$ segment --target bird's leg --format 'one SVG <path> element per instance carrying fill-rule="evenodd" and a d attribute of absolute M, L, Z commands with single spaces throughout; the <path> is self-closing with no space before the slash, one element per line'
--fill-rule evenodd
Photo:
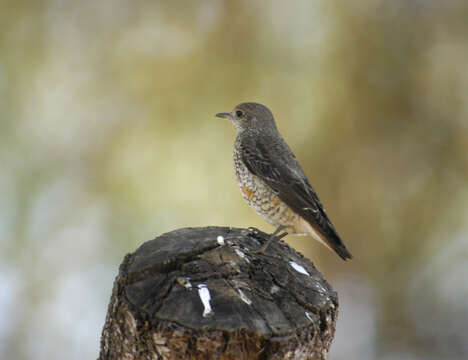
<path fill-rule="evenodd" d="M 265 250 L 266 252 L 266 250 L 274 239 L 277 239 L 278 241 L 284 237 L 289 233 L 285 232 L 277 236 L 282 230 L 286 228 L 285 226 L 281 225 L 279 225 L 276 229 L 270 236 L 267 241 L 259 250 L 255 251 L 255 253 L 258 253 L 266 255 Z"/>

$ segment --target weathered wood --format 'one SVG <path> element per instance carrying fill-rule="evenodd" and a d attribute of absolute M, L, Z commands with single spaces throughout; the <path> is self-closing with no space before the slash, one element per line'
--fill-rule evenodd
<path fill-rule="evenodd" d="M 269 256 L 253 253 L 269 236 L 255 229 L 242 229 L 222 227 L 186 228 L 167 233 L 145 243 L 134 252 L 125 257 L 115 282 L 102 335 L 100 359 L 326 359 L 334 334 L 338 308 L 337 296 L 311 262 L 282 242 L 272 244 L 268 250 Z"/>

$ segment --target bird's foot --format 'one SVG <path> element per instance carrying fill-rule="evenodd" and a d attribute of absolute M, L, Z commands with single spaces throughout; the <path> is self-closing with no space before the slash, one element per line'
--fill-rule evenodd
<path fill-rule="evenodd" d="M 271 234 L 266 242 L 260 249 L 253 251 L 253 253 L 257 254 L 261 254 L 267 256 L 273 256 L 268 254 L 267 255 L 266 251 L 270 244 L 274 241 L 279 241 L 288 234 L 287 232 L 277 235 L 278 232 L 282 230 L 282 228 L 278 228 L 275 232 Z"/>

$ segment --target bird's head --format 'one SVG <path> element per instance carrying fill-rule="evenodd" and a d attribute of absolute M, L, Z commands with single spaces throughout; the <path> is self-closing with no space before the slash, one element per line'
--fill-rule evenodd
<path fill-rule="evenodd" d="M 247 102 L 237 105 L 231 112 L 219 113 L 215 116 L 222 118 L 226 118 L 232 121 L 238 133 L 248 130 L 267 131 L 275 131 L 276 127 L 273 115 L 267 107 L 259 103 Z"/>

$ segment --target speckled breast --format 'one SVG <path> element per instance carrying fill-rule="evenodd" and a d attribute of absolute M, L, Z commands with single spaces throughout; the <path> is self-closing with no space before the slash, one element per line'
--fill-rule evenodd
<path fill-rule="evenodd" d="M 282 225 L 288 227 L 290 232 L 294 233 L 296 225 L 300 221 L 300 217 L 291 210 L 286 204 L 282 202 L 272 189 L 267 186 L 260 178 L 250 172 L 244 164 L 237 146 L 235 146 L 233 157 L 236 177 L 243 197 L 252 208 L 269 223 L 275 226 Z"/>

